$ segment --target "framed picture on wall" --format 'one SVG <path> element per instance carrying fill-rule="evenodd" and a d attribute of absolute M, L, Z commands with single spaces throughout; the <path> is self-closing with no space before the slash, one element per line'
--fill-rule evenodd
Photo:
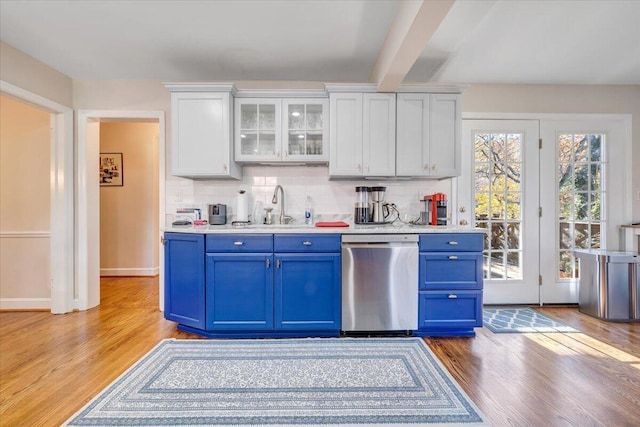
<path fill-rule="evenodd" d="M 100 186 L 123 186 L 123 153 L 100 153 L 99 170 Z"/>

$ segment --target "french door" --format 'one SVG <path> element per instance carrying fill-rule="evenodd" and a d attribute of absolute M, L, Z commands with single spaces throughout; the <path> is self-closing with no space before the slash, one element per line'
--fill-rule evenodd
<path fill-rule="evenodd" d="M 457 184 L 457 217 L 460 225 L 472 225 L 486 230 L 484 254 L 484 304 L 530 304 L 540 302 L 539 288 L 539 122 L 535 120 L 463 120 L 462 129 L 463 150 L 462 171 Z"/>
<path fill-rule="evenodd" d="M 631 220 L 632 171 L 630 131 L 630 118 L 625 116 L 585 116 L 572 120 L 546 118 L 542 120 L 463 120 L 463 145 L 462 174 L 457 180 L 456 216 L 459 225 L 470 225 L 487 230 L 484 254 L 485 304 L 578 303 L 579 267 L 574 251 L 596 249 L 618 250 L 622 245 L 619 226 Z"/>
<path fill-rule="evenodd" d="M 619 225 L 630 221 L 629 207 L 631 170 L 630 155 L 624 123 L 620 120 L 602 119 L 583 120 L 547 120 L 541 122 L 541 135 L 542 139 L 540 184 L 541 188 L 541 265 L 545 266 L 541 272 L 541 303 L 578 303 L 579 265 L 573 250 L 607 249 L 618 250 L 620 246 L 620 236 Z"/>

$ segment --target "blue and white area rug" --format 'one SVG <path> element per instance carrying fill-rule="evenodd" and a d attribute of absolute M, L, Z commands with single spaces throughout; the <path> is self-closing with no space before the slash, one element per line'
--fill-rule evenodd
<path fill-rule="evenodd" d="M 415 426 L 419 425 L 456 426 L 488 425 L 485 418 L 449 374 L 422 340 L 415 338 L 328 338 L 322 339 L 242 340 L 164 340 L 66 422 L 67 426 L 265 426 Z"/>
<path fill-rule="evenodd" d="M 579 332 L 579 331 L 554 320 L 530 308 L 483 308 L 483 325 L 495 333 L 541 333 L 560 332 L 564 333 L 569 332 Z"/>

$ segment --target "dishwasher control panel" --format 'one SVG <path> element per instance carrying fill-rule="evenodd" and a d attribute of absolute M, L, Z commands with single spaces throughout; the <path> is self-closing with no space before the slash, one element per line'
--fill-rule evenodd
<path fill-rule="evenodd" d="M 419 235 L 415 234 L 347 234 L 343 234 L 341 238 L 342 243 L 383 243 L 400 242 L 417 243 L 419 239 Z"/>

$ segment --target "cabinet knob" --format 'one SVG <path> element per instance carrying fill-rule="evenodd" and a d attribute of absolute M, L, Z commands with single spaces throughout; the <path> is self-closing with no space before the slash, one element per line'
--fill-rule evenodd
<path fill-rule="evenodd" d="M 235 241 L 234 244 L 236 246 L 242 246 L 244 243 L 241 241 Z"/>
<path fill-rule="evenodd" d="M 225 163 L 223 163 L 223 169 L 226 173 L 227 169 L 227 164 Z"/>
<path fill-rule="evenodd" d="M 269 268 L 270 266 L 270 260 L 268 259 L 266 259 L 266 268 Z"/>
<path fill-rule="evenodd" d="M 311 246 L 312 244 L 312 242 L 310 241 L 305 241 L 301 243 L 306 246 Z"/>
<path fill-rule="evenodd" d="M 365 167 L 366 168 L 366 172 L 369 172 L 369 166 L 367 163 Z"/>
<path fill-rule="evenodd" d="M 429 164 L 425 164 L 424 166 L 424 170 L 428 170 L 427 171 L 430 169 L 430 165 Z"/>
<path fill-rule="evenodd" d="M 448 297 L 450 299 L 456 299 L 457 297 L 457 295 L 453 294 L 449 294 Z"/>
<path fill-rule="evenodd" d="M 458 258 L 458 256 L 452 255 L 448 257 L 450 260 L 457 260 Z"/>
<path fill-rule="evenodd" d="M 451 245 L 456 245 L 459 243 L 456 241 L 449 241 L 448 244 Z"/>
<path fill-rule="evenodd" d="M 437 167 L 436 164 L 434 164 L 431 166 L 431 170 L 434 171 L 435 171 Z"/>
<path fill-rule="evenodd" d="M 459 221 L 459 223 L 461 226 L 465 226 L 469 224 L 468 223 L 465 219 L 463 219 Z"/>
<path fill-rule="evenodd" d="M 459 208 L 459 212 L 462 213 L 466 212 L 466 208 L 463 206 L 462 206 Z"/>
<path fill-rule="evenodd" d="M 277 260 L 276 263 L 276 267 L 279 268 L 281 267 L 281 263 L 280 260 Z"/>
<path fill-rule="evenodd" d="M 362 164 L 358 164 L 357 166 L 357 170 L 360 171 L 362 170 L 361 165 Z"/>

